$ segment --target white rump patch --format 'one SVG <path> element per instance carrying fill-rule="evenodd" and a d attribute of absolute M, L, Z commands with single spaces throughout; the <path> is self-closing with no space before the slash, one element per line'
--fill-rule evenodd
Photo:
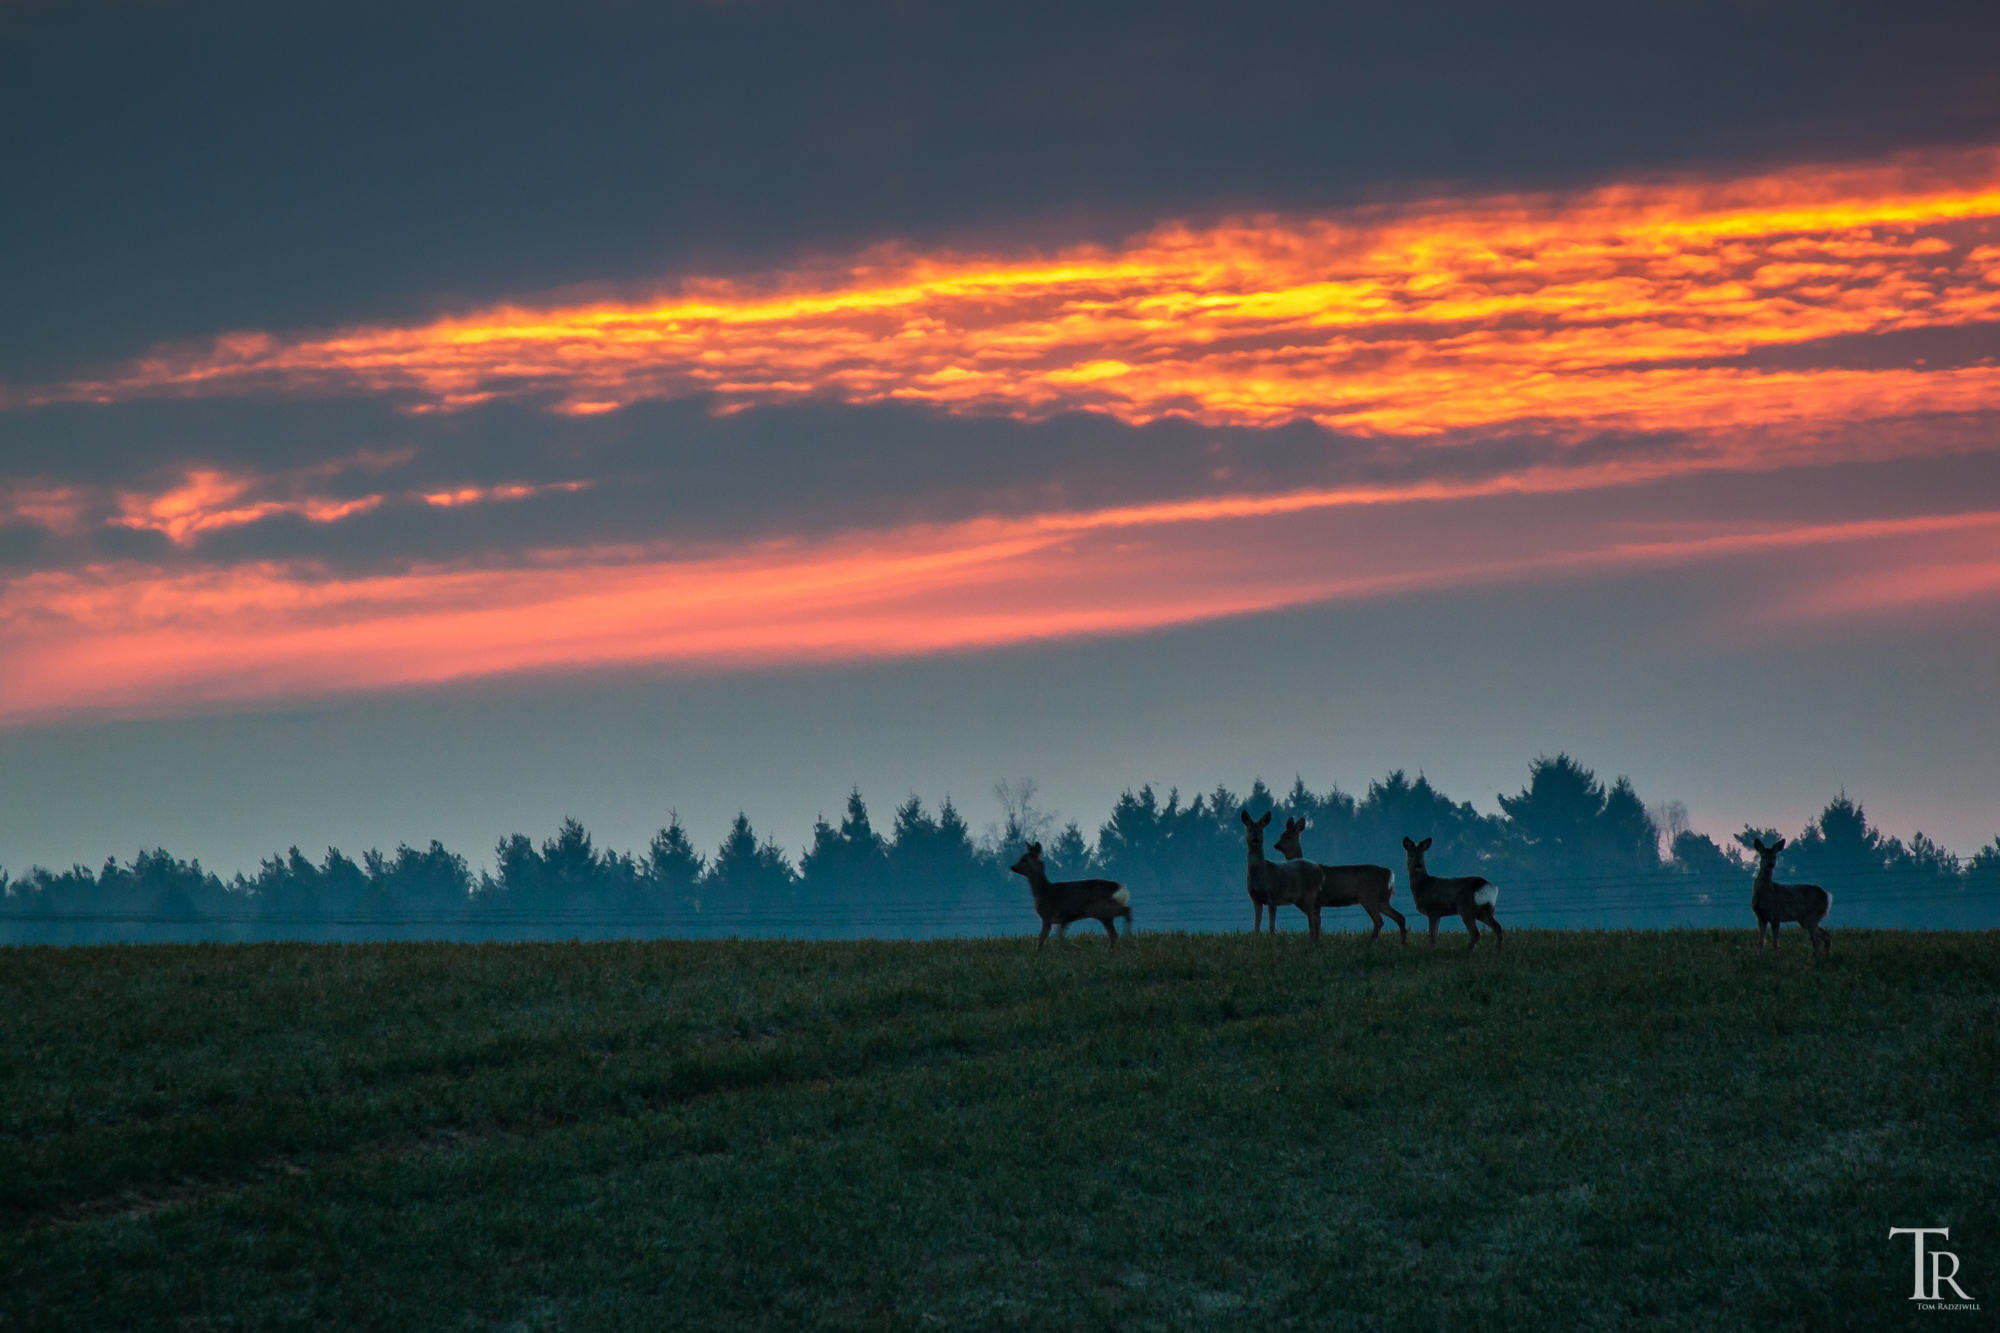
<path fill-rule="evenodd" d="M 1485 906 L 1494 905 L 1497 901 L 1499 891 L 1497 886 L 1488 884 L 1475 891 L 1474 899 L 1475 904 Z"/>
<path fill-rule="evenodd" d="M 1129 889 L 1122 886 L 1112 895 L 1112 900 L 1121 907 L 1129 904 Z"/>

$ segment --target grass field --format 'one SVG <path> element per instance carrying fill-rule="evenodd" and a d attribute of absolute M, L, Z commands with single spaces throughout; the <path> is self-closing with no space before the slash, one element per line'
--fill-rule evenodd
<path fill-rule="evenodd" d="M 2000 1302 L 2000 935 L 1837 932 L 1832 961 L 1814 965 L 1795 931 L 1780 956 L 1758 953 L 1750 932 L 1571 933 L 1516 930 L 1503 953 L 1344 938 L 1142 935 L 1112 955 L 1099 939 L 1036 954 L 1031 941 L 158 947 L 0 952 L 0 1328 L 856 1328 L 1860 1328 L 1980 1326 Z M 1910 1243 L 1890 1226 L 1948 1226 L 1977 1314 L 1915 1311 Z"/>

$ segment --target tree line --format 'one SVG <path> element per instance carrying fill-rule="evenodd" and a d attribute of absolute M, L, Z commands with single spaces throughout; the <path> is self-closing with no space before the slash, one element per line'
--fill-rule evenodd
<path fill-rule="evenodd" d="M 125 863 L 0 875 L 0 943 L 287 939 L 483 939 L 760 936 L 837 937 L 1010 934 L 1033 923 L 1028 891 L 1007 869 L 1025 841 L 1041 841 L 1052 878 L 1103 876 L 1130 884 L 1140 929 L 1233 929 L 1249 921 L 1240 812 L 1306 819 L 1306 856 L 1327 863 L 1373 862 L 1396 870 L 1397 896 L 1408 902 L 1400 839 L 1434 839 L 1429 864 L 1440 873 L 1483 875 L 1507 887 L 1510 924 L 1576 927 L 1746 924 L 1751 843 L 1779 833 L 1751 824 L 1721 842 L 1689 828 L 1679 806 L 1648 807 L 1624 776 L 1608 784 L 1566 753 L 1535 760 L 1524 788 L 1487 815 L 1398 770 L 1354 794 L 1311 791 L 1301 779 L 1280 794 L 1259 781 L 1242 797 L 1222 785 L 1190 799 L 1149 786 L 1123 792 L 1094 834 L 1036 808 L 1032 783 L 1001 784 L 1004 821 L 976 837 L 949 798 L 933 810 L 912 794 L 879 830 L 857 788 L 836 823 L 820 818 L 796 864 L 740 812 L 713 854 L 698 850 L 675 815 L 640 854 L 603 850 L 574 818 L 539 843 L 518 832 L 499 841 L 489 870 L 438 844 L 352 858 L 331 847 L 317 863 L 294 847 L 229 880 L 158 849 Z M 1836 895 L 1830 924 L 1984 927 L 2000 924 L 2000 837 L 1964 861 L 1918 831 L 1907 843 L 1870 825 L 1861 804 L 1842 793 L 1788 843 L 1778 877 L 1820 883 Z"/>

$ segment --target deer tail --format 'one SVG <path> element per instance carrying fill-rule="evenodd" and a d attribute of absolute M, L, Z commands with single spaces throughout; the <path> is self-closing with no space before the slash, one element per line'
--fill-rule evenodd
<path fill-rule="evenodd" d="M 1121 885 L 1112 895 L 1112 901 L 1122 907 L 1128 907 L 1130 898 L 1129 889 Z"/>
<path fill-rule="evenodd" d="M 1497 903 L 1499 888 L 1489 882 L 1477 889 L 1473 895 L 1475 904 L 1485 906 L 1491 906 Z"/>

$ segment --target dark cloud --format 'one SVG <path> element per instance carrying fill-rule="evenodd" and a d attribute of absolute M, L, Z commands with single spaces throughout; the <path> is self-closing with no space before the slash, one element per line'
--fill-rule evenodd
<path fill-rule="evenodd" d="M 26 448 L 0 468 L 0 500 L 9 493 L 82 496 L 72 532 L 60 537 L 23 518 L 1 527 L 7 564 L 52 567 L 127 556 L 176 564 L 307 558 L 354 570 L 394 570 L 419 561 L 513 565 L 547 549 L 664 543 L 694 550 L 852 530 L 1299 489 L 1478 480 L 1534 468 L 1657 463 L 1673 469 L 1691 443 L 1681 432 L 1600 433 L 1584 439 L 1526 428 L 1390 440 L 1341 435 L 1304 422 L 1277 428 L 1213 428 L 1175 419 L 1138 427 L 1082 412 L 1039 422 L 959 416 L 907 405 L 765 407 L 718 415 L 703 400 L 648 402 L 602 416 L 569 419 L 514 401 L 448 414 L 403 415 L 378 402 L 192 400 L 26 410 L 11 423 Z M 207 471 L 249 480 L 248 490 L 217 507 L 381 497 L 377 506 L 328 523 L 288 512 L 200 532 L 177 546 L 159 532 L 116 525 L 121 496 L 158 496 Z M 1980 447 L 1991 421 L 1972 417 L 1955 427 L 1932 421 L 1933 451 Z M 424 495 L 523 486 L 533 494 L 436 507 Z M 64 448 L 98 417 L 108 450 Z"/>
<path fill-rule="evenodd" d="M 1225 207 L 1338 203 L 1414 180 L 1554 184 L 1695 162 L 1746 164 L 2000 138 L 2000 9 L 1986 2 L 1875 6 L 1785 2 L 1653 5 L 1427 3 L 1377 6 L 1013 3 L 973 6 L 332 4 L 16 5 L 0 8 L 0 121 L 9 127 L 7 198 L 0 219 L 0 379 L 20 384 L 167 340 L 244 327 L 304 327 L 403 317 L 561 284 L 767 264 L 777 255 L 886 237 L 1001 236 L 1009 245 L 1115 235 L 1153 218 Z"/>
<path fill-rule="evenodd" d="M 1738 358 L 1721 360 L 1715 363 L 1759 370 L 1868 370 L 1914 368 L 1936 371 L 1993 363 L 2000 357 L 2000 322 L 1895 330 L 1871 334 L 1842 335 L 1762 348 Z"/>
<path fill-rule="evenodd" d="M 154 534 L 101 525 L 119 514 L 112 494 L 160 494 L 210 470 L 255 481 L 229 508 L 261 500 L 386 498 L 378 507 L 335 522 L 311 522 L 293 512 L 203 532 L 178 550 L 184 560 L 314 558 L 359 565 L 470 558 L 511 561 L 534 548 L 668 541 L 697 546 L 874 527 L 1352 483 L 1488 473 L 1564 452 L 1534 435 L 1502 436 L 1452 450 L 1427 450 L 1338 435 L 1306 423 L 1279 428 L 1210 428 L 1175 419 L 1135 428 L 1096 414 L 1071 414 L 1040 423 L 952 415 L 906 406 L 762 408 L 718 415 L 703 401 L 649 402 L 599 417 L 566 418 L 515 402 L 453 414 L 406 416 L 374 403 L 192 400 L 19 412 L 23 448 L 0 484 L 85 490 L 96 502 L 81 517 L 90 539 L 40 546 L 44 559 L 67 564 L 146 544 L 149 555 L 169 554 Z M 503 486 L 548 487 L 581 482 L 586 488 L 443 507 L 424 503 L 422 495 Z M 117 444 L 103 452 L 64 447 L 85 433 Z"/>
<path fill-rule="evenodd" d="M 0 479 L 0 487 L 85 497 L 69 535 L 19 535 L 35 524 L 17 520 L 4 552 L 11 563 L 54 567 L 119 557 L 201 564 L 265 559 L 316 560 L 344 570 L 396 570 L 421 561 L 514 565 L 547 550 L 664 543 L 692 551 L 850 530 L 1312 488 L 1482 479 L 1536 467 L 1672 461 L 1689 443 L 1680 433 L 1604 434 L 1581 440 L 1525 430 L 1389 441 L 1341 435 L 1304 423 L 1278 428 L 1210 428 L 1175 419 L 1136 428 L 1099 415 L 1073 414 L 1038 423 L 954 416 L 910 406 L 762 408 L 717 415 L 703 401 L 649 402 L 599 417 L 565 418 L 512 402 L 446 415 L 402 416 L 379 404 L 344 400 L 283 403 L 205 400 L 25 412 L 28 468 Z M 178 545 L 157 531 L 119 526 L 121 496 L 158 496 L 207 471 L 247 480 L 247 489 L 213 507 L 380 498 L 376 506 L 328 523 L 287 511 L 194 533 Z M 79 413 L 108 415 L 119 456 L 110 464 L 89 450 L 63 451 Z M 532 494 L 436 507 L 424 495 L 523 486 Z"/>

